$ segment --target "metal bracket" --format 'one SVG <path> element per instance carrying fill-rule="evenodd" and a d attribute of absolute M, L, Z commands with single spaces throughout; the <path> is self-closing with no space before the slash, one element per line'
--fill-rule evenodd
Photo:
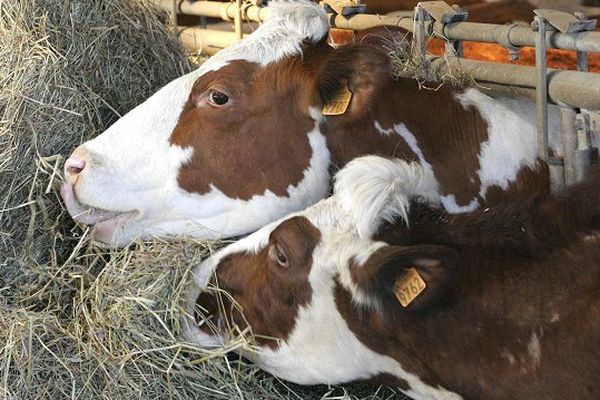
<path fill-rule="evenodd" d="M 417 7 L 420 7 L 426 11 L 434 20 L 443 24 L 453 23 L 458 22 L 462 22 L 466 20 L 468 16 L 468 12 L 461 9 L 455 9 L 453 8 L 443 1 L 426 1 L 417 3 Z"/>
<path fill-rule="evenodd" d="M 549 26 L 544 16 L 536 15 L 532 24 L 533 29 L 538 31 L 535 48 L 536 56 L 537 83 L 536 86 L 536 120 L 538 135 L 538 147 L 539 157 L 543 160 L 547 162 L 549 158 L 548 139 L 548 103 L 547 94 L 548 89 L 547 78 L 547 59 L 546 50 L 547 44 L 546 31 Z"/>
<path fill-rule="evenodd" d="M 508 47 L 504 47 L 508 50 L 510 62 L 514 62 L 520 59 L 520 53 L 521 47 L 511 46 L 506 46 Z"/>
<path fill-rule="evenodd" d="M 424 57 L 426 48 L 425 35 L 425 21 L 435 21 L 442 24 L 446 24 L 465 21 L 468 16 L 468 12 L 463 10 L 459 7 L 452 7 L 443 1 L 426 1 L 419 2 L 415 8 L 415 19 L 416 23 L 414 35 L 417 47 L 418 54 Z M 447 56 L 462 57 L 463 53 L 463 47 L 461 41 L 448 41 L 445 46 Z M 433 28 L 432 23 L 429 28 Z"/>
<path fill-rule="evenodd" d="M 590 132 L 596 134 L 600 134 L 600 112 L 590 112 L 586 113 L 586 115 L 589 124 L 588 128 Z"/>
<path fill-rule="evenodd" d="M 541 9 L 536 9 L 532 30 L 537 31 L 536 44 L 536 66 L 538 78 L 536 88 L 536 115 L 538 135 L 538 145 L 540 158 L 546 161 L 550 161 L 548 145 L 548 88 L 547 57 L 546 53 L 547 43 L 551 38 L 547 31 L 559 31 L 563 33 L 574 33 L 596 29 L 596 20 L 585 20 L 582 15 L 573 15 L 563 12 Z M 561 108 L 564 161 L 563 167 L 549 163 L 552 189 L 555 190 L 583 179 L 587 174 L 591 160 L 588 135 L 586 131 L 587 125 L 585 116 L 577 123 L 575 110 L 566 106 Z M 587 68 L 587 54 L 578 52 L 578 67 L 581 71 Z M 578 132 L 576 124 L 582 128 Z"/>
<path fill-rule="evenodd" d="M 589 20 L 581 19 L 574 15 L 564 12 L 545 9 L 535 9 L 534 12 L 537 16 L 542 17 L 550 26 L 563 33 L 574 33 L 586 31 L 592 31 L 596 28 L 597 20 L 593 19 Z M 532 29 L 537 30 L 535 26 Z"/>
<path fill-rule="evenodd" d="M 366 5 L 362 4 L 360 0 L 325 0 L 320 2 L 321 6 L 324 8 L 327 13 L 334 13 L 345 17 L 349 17 L 356 14 L 363 14 L 366 10 Z"/>

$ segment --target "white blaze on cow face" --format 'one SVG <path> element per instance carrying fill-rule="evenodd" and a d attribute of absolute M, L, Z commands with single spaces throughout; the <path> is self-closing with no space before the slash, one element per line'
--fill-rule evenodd
<path fill-rule="evenodd" d="M 415 399 L 444 398 L 452 399 L 460 397 L 440 387 L 429 386 L 391 357 L 376 353 L 357 338 L 338 309 L 336 302 L 336 286 L 340 285 L 349 292 L 355 305 L 369 309 L 378 308 L 378 300 L 359 289 L 351 268 L 361 268 L 375 252 L 390 246 L 370 239 L 384 221 L 406 218 L 410 198 L 418 195 L 430 203 L 439 204 L 436 180 L 429 171 L 414 163 L 368 156 L 351 161 L 337 176 L 334 195 L 301 212 L 272 223 L 251 235 L 223 249 L 203 262 L 195 271 L 188 301 L 189 314 L 184 321 L 185 337 L 202 346 L 223 345 L 230 337 L 229 332 L 206 329 L 203 321 L 197 321 L 196 303 L 210 313 L 215 311 L 201 301 L 201 294 L 214 276 L 222 288 L 229 289 L 244 311 L 247 322 L 258 335 L 275 336 L 277 342 L 262 341 L 245 355 L 257 362 L 260 367 L 279 377 L 303 384 L 332 384 L 371 378 L 389 373 L 409 386 L 403 390 Z M 280 304 L 293 304 L 284 309 L 293 321 L 288 330 L 281 331 L 281 311 L 270 313 L 272 309 L 280 310 Z M 295 245 L 313 241 L 310 252 L 300 261 L 295 258 Z M 220 311 L 212 315 L 218 319 L 235 318 Z M 296 303 L 286 297 L 293 292 L 303 300 Z M 268 304 L 259 304 L 260 299 L 270 296 Z M 301 235 L 314 230 L 317 234 Z M 299 240 L 290 244 L 289 237 Z"/>
<path fill-rule="evenodd" d="M 241 60 L 265 66 L 287 57 L 301 54 L 301 46 L 304 41 L 317 42 L 329 31 L 325 15 L 319 7 L 307 1 L 295 2 L 275 2 L 270 6 L 271 18 L 247 38 L 215 55 L 204 63 L 199 69 L 172 82 L 120 119 L 100 136 L 79 146 L 65 164 L 66 183 L 61 190 L 68 211 L 77 221 L 96 226 L 96 238 L 109 244 L 124 245 L 138 238 L 162 237 L 173 235 L 191 235 L 202 238 L 225 237 L 248 232 L 286 213 L 290 209 L 301 208 L 323 197 L 328 189 L 329 154 L 318 126 L 320 116 L 310 113 L 315 123 L 315 129 L 306 132 L 313 153 L 303 179 L 288 188 L 287 196 L 277 196 L 267 191 L 245 200 L 227 197 L 216 186 L 208 193 L 200 195 L 183 190 L 178 183 L 179 172 L 201 148 L 184 147 L 171 143 L 170 138 L 195 82 L 206 73 L 218 70 L 235 60 Z M 231 177 L 235 179 L 236 171 L 230 171 Z M 256 214 L 255 218 L 247 219 L 250 214 Z"/>

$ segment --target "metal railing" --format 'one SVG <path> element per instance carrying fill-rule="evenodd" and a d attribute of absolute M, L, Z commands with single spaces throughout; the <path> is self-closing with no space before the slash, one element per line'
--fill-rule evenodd
<path fill-rule="evenodd" d="M 590 135 L 595 131 L 600 135 L 600 80 L 600 74 L 587 72 L 587 52 L 600 52 L 600 32 L 593 31 L 595 21 L 585 20 L 582 15 L 572 15 L 546 10 L 536 10 L 535 21 L 531 28 L 522 26 L 464 22 L 467 13 L 439 1 L 433 2 L 420 2 L 414 12 L 403 12 L 384 16 L 364 14 L 357 14 L 349 17 L 331 13 L 327 14 L 329 23 L 332 28 L 360 30 L 378 26 L 398 26 L 414 33 L 417 48 L 428 60 L 433 68 L 444 74 L 459 70 L 481 83 L 522 88 L 536 91 L 537 119 L 540 157 L 550 165 L 552 186 L 556 189 L 583 179 L 591 163 Z M 240 1 L 225 3 L 212 1 L 156 0 L 162 8 L 168 11 L 176 10 L 184 14 L 216 18 L 235 23 L 234 33 L 196 28 L 184 28 L 179 32 L 185 45 L 211 53 L 243 38 L 241 21 L 261 22 L 269 18 L 269 9 Z M 536 47 L 536 67 L 478 61 L 461 58 L 460 50 L 462 41 L 471 41 L 500 44 L 515 53 L 523 46 Z M 561 106 L 563 152 L 565 157 L 550 157 L 548 149 L 548 102 Z M 547 48 L 577 51 L 578 71 L 548 69 L 546 63 L 546 52 Z M 425 56 L 426 36 L 436 36 L 448 41 L 446 57 Z"/>

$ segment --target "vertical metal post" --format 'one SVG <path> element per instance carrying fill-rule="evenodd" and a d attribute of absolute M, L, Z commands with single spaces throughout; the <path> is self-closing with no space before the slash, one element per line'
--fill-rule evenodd
<path fill-rule="evenodd" d="M 547 163 L 549 159 L 548 146 L 548 120 L 547 89 L 547 70 L 546 47 L 546 23 L 545 19 L 539 16 L 535 16 L 535 22 L 537 23 L 538 33 L 536 40 L 536 61 L 537 75 L 536 98 L 536 109 L 537 113 L 536 117 L 538 136 L 538 145 L 539 157 Z"/>
<path fill-rule="evenodd" d="M 577 168 L 575 158 L 577 147 L 576 114 L 575 110 L 567 106 L 561 106 L 561 130 L 563 149 L 565 182 L 567 186 L 577 182 Z"/>
<path fill-rule="evenodd" d="M 588 176 L 592 162 L 592 153 L 593 153 L 590 141 L 591 128 L 590 123 L 590 115 L 583 112 L 579 114 L 579 125 L 576 125 L 576 130 L 575 134 L 577 146 L 576 150 L 574 153 L 574 159 L 575 173 L 574 182 L 579 182 L 583 180 Z"/>
<path fill-rule="evenodd" d="M 576 54 L 577 66 L 578 70 L 586 72 L 589 70 L 588 59 L 588 53 L 583 51 L 577 51 Z M 584 21 L 586 19 L 585 14 L 580 12 L 573 13 L 580 21 Z"/>
<path fill-rule="evenodd" d="M 172 9 L 171 21 L 172 23 L 173 31 L 176 35 L 178 32 L 178 26 L 177 21 L 178 9 L 177 0 L 173 0 Z"/>
<path fill-rule="evenodd" d="M 538 147 L 539 157 L 547 163 L 549 167 L 551 188 L 553 192 L 559 191 L 564 187 L 565 183 L 564 165 L 560 159 L 554 158 L 550 159 L 549 155 L 548 126 L 548 88 L 547 69 L 546 40 L 547 24 L 545 18 L 536 15 L 533 23 L 537 26 L 538 32 L 536 39 L 536 61 L 537 75 L 536 98 L 536 117 L 538 136 Z"/>
<path fill-rule="evenodd" d="M 448 56 L 457 57 L 461 58 L 464 54 L 464 49 L 463 42 L 461 41 L 456 40 L 452 40 L 450 41 L 446 41 L 445 46 L 445 51 Z"/>
<path fill-rule="evenodd" d="M 464 55 L 464 50 L 463 41 L 457 40 L 447 40 L 445 43 L 445 51 L 447 56 L 462 58 Z M 452 8 L 454 11 L 461 12 L 463 11 L 461 7 L 457 5 L 452 5 Z"/>
<path fill-rule="evenodd" d="M 243 37 L 242 24 L 242 0 L 236 0 L 236 11 L 234 19 L 234 29 L 236 37 L 236 40 L 240 41 Z"/>
<path fill-rule="evenodd" d="M 578 51 L 576 52 L 577 62 L 577 66 L 578 70 L 586 72 L 589 70 L 588 59 L 588 52 Z"/>
<path fill-rule="evenodd" d="M 574 172 L 573 183 L 584 180 L 587 176 L 591 166 L 592 154 L 592 150 L 590 146 L 589 129 L 589 118 L 584 113 L 580 113 L 581 123 L 580 129 L 575 129 L 574 135 L 577 146 L 573 154 L 574 162 Z M 584 51 L 576 51 L 577 70 L 585 72 L 589 71 L 588 57 L 588 53 Z M 575 16 L 580 20 L 585 20 L 585 15 L 582 13 L 575 13 Z"/>
<path fill-rule="evenodd" d="M 415 18 L 414 37 L 416 45 L 416 54 L 423 62 L 426 56 L 425 23 L 427 13 L 419 4 L 415 8 Z"/>

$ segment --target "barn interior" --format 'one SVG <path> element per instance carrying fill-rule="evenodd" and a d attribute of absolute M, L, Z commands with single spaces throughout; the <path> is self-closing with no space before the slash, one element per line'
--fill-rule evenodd
<path fill-rule="evenodd" d="M 181 340 L 181 307 L 185 283 L 195 264 L 230 241 L 202 241 L 191 239 L 169 242 L 159 240 L 136 243 L 122 250 L 109 249 L 92 240 L 89 228 L 71 221 L 58 196 L 63 162 L 73 148 L 101 132 L 169 81 L 193 69 L 210 55 L 250 33 L 260 23 L 263 1 L 238 2 L 149 0 L 107 0 L 99 3 L 82 0 L 21 0 L 0 3 L 0 190 L 3 194 L 0 221 L 0 397 L 10 399 L 132 399 L 368 399 L 377 400 L 406 398 L 397 389 L 361 384 L 306 387 L 285 382 L 262 371 L 231 350 L 253 347 L 251 332 L 239 332 L 223 349 L 203 350 Z M 447 15 L 450 24 L 479 23 L 501 25 L 506 32 L 531 31 L 523 43 L 537 38 L 530 25 L 536 17 L 555 35 L 565 34 L 563 29 L 600 30 L 595 25 L 579 23 L 600 17 L 600 0 L 505 0 L 499 1 L 461 0 L 451 9 L 421 9 L 423 26 L 414 18 L 417 1 L 365 0 L 366 8 L 351 3 L 348 16 L 340 15 L 348 4 L 326 2 L 338 27 L 332 30 L 330 41 L 338 45 L 352 38 L 352 22 L 369 16 L 424 30 L 418 57 L 433 57 L 443 70 L 447 57 L 531 68 L 532 80 L 525 89 L 536 97 L 535 84 L 540 74 L 558 76 L 546 68 L 570 71 L 583 79 L 596 77 L 582 92 L 563 95 L 584 102 L 570 107 L 574 133 L 582 138 L 570 158 L 556 163 L 557 188 L 581 179 L 594 157 L 593 147 L 600 132 L 599 101 L 592 94 L 600 72 L 600 42 L 559 45 L 552 39 L 543 44 L 550 49 L 540 57 L 531 44 L 515 46 L 499 37 L 485 42 L 440 37 L 435 17 Z M 562 19 L 535 14 L 536 8 L 563 11 Z M 486 84 L 502 78 L 495 76 L 483 80 Z M 506 87 L 511 83 L 504 72 Z"/>

